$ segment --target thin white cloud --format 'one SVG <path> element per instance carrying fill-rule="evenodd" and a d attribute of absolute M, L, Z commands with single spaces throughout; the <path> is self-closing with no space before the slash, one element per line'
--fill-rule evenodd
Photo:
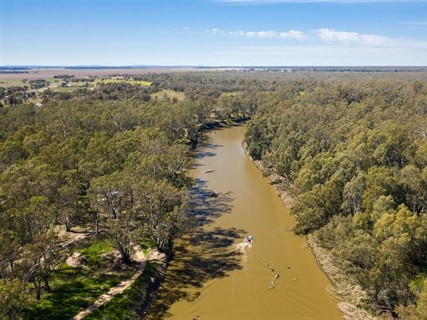
<path fill-rule="evenodd" d="M 324 28 L 314 30 L 308 33 L 299 30 L 279 31 L 268 30 L 254 31 L 245 31 L 241 30 L 237 31 L 227 31 L 217 28 L 207 30 L 207 32 L 216 35 L 226 35 L 240 37 L 263 39 L 297 40 L 302 41 L 306 39 L 311 40 L 319 39 L 327 43 L 353 44 L 378 46 L 385 45 L 391 41 L 388 38 L 381 36 L 369 34 L 360 34 L 355 32 L 341 31 L 335 31 L 334 29 Z"/>
<path fill-rule="evenodd" d="M 216 50 L 211 51 L 212 55 L 220 56 L 220 61 L 225 61 L 224 65 L 273 65 L 271 66 L 286 65 L 310 65 L 314 66 L 318 65 L 343 66 L 381 66 L 402 65 L 425 66 L 427 62 L 425 55 L 426 44 L 418 48 L 406 47 L 375 47 L 331 45 L 266 46 L 234 47 L 226 47 Z"/>
<path fill-rule="evenodd" d="M 216 28 L 211 28 L 213 29 L 208 29 L 207 31 L 208 33 L 217 34 L 221 34 L 225 32 L 220 29 Z"/>
<path fill-rule="evenodd" d="M 262 31 L 258 32 L 252 32 L 252 35 L 249 36 L 253 36 L 261 38 L 272 38 L 276 37 L 276 32 L 272 31 Z"/>
<path fill-rule="evenodd" d="M 374 46 L 382 46 L 388 44 L 391 40 L 385 37 L 376 35 L 366 34 L 360 34 L 355 32 L 341 31 L 335 31 L 334 29 L 324 28 L 319 29 L 314 31 L 320 39 L 326 42 L 332 43 L 351 44 L 365 45 Z"/>
<path fill-rule="evenodd" d="M 358 52 L 359 54 L 363 52 L 369 57 L 370 64 L 376 64 L 372 61 L 382 62 L 375 59 L 375 54 L 389 54 L 390 58 L 387 62 L 393 64 L 392 60 L 405 64 L 401 58 L 407 55 L 410 60 L 419 62 L 414 64 L 425 65 L 427 61 L 424 56 L 427 51 L 427 41 L 419 41 L 411 39 L 399 38 L 390 38 L 379 35 L 371 34 L 362 34 L 350 31 L 339 31 L 329 28 L 324 28 L 306 31 L 299 31 L 295 30 L 283 31 L 264 30 L 260 31 L 228 31 L 215 28 L 206 31 L 214 35 L 219 35 L 223 37 L 238 37 L 268 41 L 278 46 L 273 48 L 285 48 L 285 43 L 287 48 L 293 47 L 295 51 L 304 52 L 311 57 L 311 48 L 322 48 L 323 52 L 334 52 L 343 59 L 347 56 L 357 60 L 353 53 Z M 299 45 L 295 45 L 295 40 L 299 42 Z M 262 46 L 259 48 L 266 48 Z M 269 41 L 276 40 L 273 42 Z"/>
<path fill-rule="evenodd" d="M 269 30 L 257 31 L 245 31 L 239 30 L 241 31 L 230 31 L 226 33 L 233 36 L 248 37 L 248 38 L 271 39 L 292 39 L 302 41 L 307 36 L 303 33 L 305 32 L 295 30 L 283 31 L 280 32 L 276 31 Z"/>
<path fill-rule="evenodd" d="M 307 36 L 301 31 L 291 30 L 287 32 L 282 32 L 278 35 L 282 38 L 285 39 L 294 39 L 302 41 Z"/>

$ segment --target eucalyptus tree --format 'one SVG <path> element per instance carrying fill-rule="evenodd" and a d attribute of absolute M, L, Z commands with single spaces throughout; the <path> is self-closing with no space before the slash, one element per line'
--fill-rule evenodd
<path fill-rule="evenodd" d="M 371 304 L 392 310 L 400 304 L 405 312 L 405 304 L 412 305 L 406 311 L 414 314 L 418 313 L 417 298 L 421 309 L 423 305 L 421 290 L 415 289 L 415 282 L 421 282 L 427 268 L 425 251 L 426 245 L 425 223 L 426 219 L 426 121 L 424 104 L 427 94 L 425 86 L 396 78 L 367 80 L 353 76 L 347 80 L 305 80 L 282 87 L 280 91 L 268 93 L 260 100 L 260 106 L 248 125 L 246 137 L 247 150 L 252 157 L 263 161 L 268 173 L 278 174 L 285 188 L 297 198 L 290 209 L 297 221 L 294 231 L 301 233 L 315 232 L 318 241 L 331 251 L 342 270 L 359 283 L 368 292 Z"/>
<path fill-rule="evenodd" d="M 135 214 L 138 220 L 141 224 L 141 232 L 152 240 L 159 251 L 170 254 L 173 247 L 174 240 L 185 230 L 188 220 L 185 214 L 185 205 L 186 189 L 175 187 L 165 180 L 152 181 L 154 180 L 142 179 L 135 187 Z"/>

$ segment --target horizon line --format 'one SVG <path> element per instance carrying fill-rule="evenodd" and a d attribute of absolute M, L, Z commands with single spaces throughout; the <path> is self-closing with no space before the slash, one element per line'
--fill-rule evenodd
<path fill-rule="evenodd" d="M 344 67 L 349 68 L 391 68 L 395 67 L 406 68 L 427 68 L 427 65 L 154 65 L 95 65 L 87 64 L 77 65 L 48 65 L 26 64 L 13 64 L 9 65 L 0 65 L 0 69 L 34 68 L 52 69 L 56 68 L 81 69 L 100 68 L 107 69 L 114 69 L 123 68 L 127 69 L 136 68 L 308 68 L 312 67 L 335 68 L 340 68 Z"/>

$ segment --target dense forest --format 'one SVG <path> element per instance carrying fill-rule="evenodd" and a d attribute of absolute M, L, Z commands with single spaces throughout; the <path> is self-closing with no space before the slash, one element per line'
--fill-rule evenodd
<path fill-rule="evenodd" d="M 248 126 L 246 140 L 250 155 L 255 159 L 262 160 L 267 174 L 277 174 L 276 183 L 295 197 L 291 210 L 297 221 L 294 231 L 300 234 L 313 233 L 319 245 L 329 250 L 334 257 L 336 262 L 346 275 L 365 290 L 369 298 L 364 307 L 385 311 L 405 319 L 425 319 L 427 311 L 427 86 L 425 81 L 405 81 L 388 77 L 384 79 L 372 79 L 336 81 L 303 81 L 290 83 L 265 97 Z"/>
<path fill-rule="evenodd" d="M 150 96 L 162 89 L 180 92 L 185 89 L 184 83 L 198 83 L 199 77 L 193 78 L 163 75 L 150 75 L 146 80 L 154 83 L 147 87 L 126 82 L 103 83 L 91 88 L 83 87 L 65 91 L 47 88 L 36 92 L 29 86 L 2 88 L 2 104 L 0 108 L 0 250 L 0 317 L 14 319 L 23 314 L 26 319 L 40 317 L 42 305 L 25 309 L 45 297 L 68 289 L 56 283 L 69 271 L 63 262 L 70 253 L 64 246 L 63 233 L 90 230 L 93 238 L 81 251 L 96 243 L 115 248 L 120 254 L 120 269 L 132 266 L 132 255 L 135 243 L 144 248 L 155 248 L 170 258 L 174 241 L 192 225 L 185 213 L 191 181 L 186 175 L 190 160 L 188 153 L 195 145 L 204 126 L 223 121 L 230 123 L 243 119 L 253 112 L 252 100 L 241 93 L 222 95 L 229 83 L 215 81 L 215 86 L 192 88 L 186 99 L 180 99 L 162 94 L 160 98 Z M 105 272 L 96 261 L 89 261 L 94 272 L 98 277 Z M 55 317 L 70 318 L 79 306 L 75 299 L 76 308 Z M 80 273 L 73 275 L 88 281 L 89 275 Z M 49 318 L 46 311 L 43 319 Z"/>
<path fill-rule="evenodd" d="M 100 243 L 116 249 L 121 257 L 117 273 L 132 267 L 132 255 L 135 243 L 144 248 L 154 248 L 172 258 L 174 240 L 188 231 L 193 223 L 186 213 L 192 180 L 185 174 L 190 164 L 189 150 L 196 146 L 203 130 L 215 125 L 250 119 L 247 125 L 246 146 L 252 158 L 263 162 L 266 174 L 276 174 L 275 184 L 296 198 L 290 209 L 297 221 L 294 231 L 299 234 L 313 234 L 319 245 L 329 250 L 344 273 L 367 292 L 368 298 L 362 307 L 382 311 L 403 319 L 420 319 L 427 314 L 427 116 L 427 75 L 423 72 L 391 73 L 248 71 L 201 71 L 128 75 L 125 79 L 148 82 L 147 86 L 129 82 L 97 83 L 92 79 L 73 79 L 87 84 L 64 91 L 72 76 L 58 75 L 64 82 L 57 89 L 48 87 L 48 81 L 34 81 L 29 85 L 0 88 L 0 317 L 7 319 L 34 319 L 44 298 L 63 290 L 57 276 L 72 272 L 62 263 L 70 252 L 64 246 L 63 233 L 90 231 L 92 237 L 85 242 L 87 252 Z M 61 315 L 70 318 L 76 311 L 89 305 L 91 300 L 78 301 L 74 298 L 75 307 Z M 133 305 L 122 314 L 122 318 L 137 319 L 142 311 Z M 99 273 L 106 273 L 95 260 L 87 264 Z M 79 276 L 90 277 L 83 267 Z"/>

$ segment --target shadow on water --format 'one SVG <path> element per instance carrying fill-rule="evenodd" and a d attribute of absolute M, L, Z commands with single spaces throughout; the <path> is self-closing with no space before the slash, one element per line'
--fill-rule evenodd
<path fill-rule="evenodd" d="M 195 184 L 190 193 L 191 201 L 190 199 L 188 214 L 198 227 L 212 223 L 215 219 L 220 217 L 221 215 L 231 213 L 233 200 L 231 192 L 227 191 L 217 190 L 213 191 L 207 187 L 206 181 L 200 179 L 196 179 Z"/>
<path fill-rule="evenodd" d="M 212 157 L 216 156 L 216 154 L 215 150 L 223 146 L 223 145 L 218 144 L 214 144 L 206 142 L 202 144 L 200 149 L 196 149 L 193 153 L 193 157 L 196 161 L 193 163 L 193 168 L 198 167 L 205 166 L 198 161 L 197 160 L 200 160 L 204 158 Z"/>
<path fill-rule="evenodd" d="M 238 240 L 243 238 L 244 231 L 233 228 L 228 229 L 217 227 L 211 229 L 205 228 L 220 216 L 231 212 L 232 193 L 228 194 L 223 194 L 213 197 L 203 180 L 197 180 L 192 192 L 192 201 L 189 215 L 195 220 L 195 225 L 191 232 L 175 244 L 174 257 L 168 268 L 164 281 L 155 300 L 152 304 L 147 319 L 161 319 L 174 316 L 168 310 L 172 304 L 180 300 L 192 301 L 198 298 L 200 294 L 199 289 L 211 280 L 226 277 L 230 271 L 242 268 L 241 263 L 241 252 L 232 249 L 232 245 Z"/>
<path fill-rule="evenodd" d="M 216 155 L 216 153 L 211 150 L 215 150 L 223 146 L 224 145 L 207 143 L 205 144 L 203 144 L 203 150 L 198 150 L 194 157 L 197 159 L 202 159 L 208 157 L 212 157 Z"/>

